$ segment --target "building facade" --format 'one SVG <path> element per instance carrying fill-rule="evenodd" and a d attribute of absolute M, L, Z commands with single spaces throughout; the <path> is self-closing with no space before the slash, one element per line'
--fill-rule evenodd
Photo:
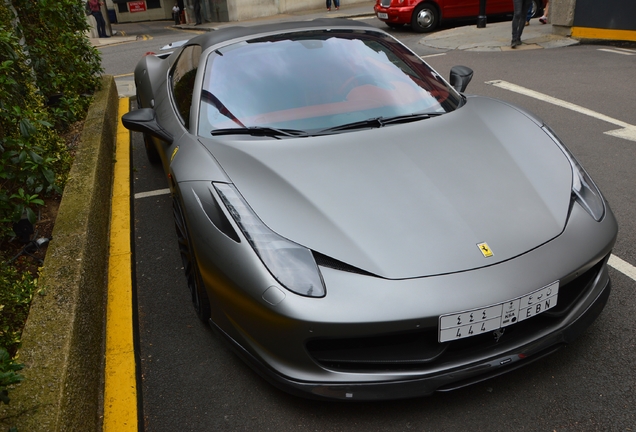
<path fill-rule="evenodd" d="M 172 20 L 172 8 L 176 2 L 183 14 L 183 24 L 196 24 L 196 11 L 199 10 L 201 15 L 201 22 L 218 22 L 239 21 L 305 10 L 320 9 L 325 7 L 325 0 L 107 0 L 107 7 L 115 11 L 117 22 L 123 23 L 156 20 Z M 369 0 L 348 0 L 346 4 L 369 3 Z"/>

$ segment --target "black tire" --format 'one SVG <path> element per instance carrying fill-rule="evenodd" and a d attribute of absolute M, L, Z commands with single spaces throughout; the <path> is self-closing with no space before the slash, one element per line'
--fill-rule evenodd
<path fill-rule="evenodd" d="M 531 9 L 533 12 L 531 18 L 537 18 L 542 16 L 543 12 L 543 4 L 542 0 L 532 0 Z"/>
<path fill-rule="evenodd" d="M 196 314 L 200 320 L 207 323 L 210 317 L 210 305 L 209 298 L 203 283 L 194 252 L 185 220 L 179 198 L 175 196 L 173 199 L 173 212 L 179 248 L 188 287 L 190 291 L 192 303 L 195 310 Z"/>
<path fill-rule="evenodd" d="M 396 30 L 402 28 L 404 24 L 390 23 L 386 23 L 389 28 Z"/>
<path fill-rule="evenodd" d="M 414 31 L 422 33 L 430 32 L 437 28 L 439 21 L 439 14 L 435 6 L 429 3 L 422 3 L 416 7 L 413 12 L 411 22 L 411 26 Z"/>
<path fill-rule="evenodd" d="M 150 163 L 154 165 L 161 163 L 161 159 L 159 154 L 150 136 L 146 134 L 143 134 L 144 144 L 147 158 Z"/>

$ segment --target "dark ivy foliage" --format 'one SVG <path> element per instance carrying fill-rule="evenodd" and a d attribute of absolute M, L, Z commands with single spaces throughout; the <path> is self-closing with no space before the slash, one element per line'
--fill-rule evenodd
<path fill-rule="evenodd" d="M 91 95 L 99 84 L 99 75 L 102 71 L 100 54 L 91 44 L 85 33 L 88 28 L 85 11 L 81 0 L 11 0 L 18 13 L 24 36 L 31 58 L 39 89 L 46 101 L 53 97 L 56 103 L 48 108 L 55 126 L 63 128 L 83 117 L 90 103 L 90 98 L 85 96 Z"/>
<path fill-rule="evenodd" d="M 8 387 L 18 383 L 23 380 L 23 376 L 17 372 L 22 369 L 23 365 L 17 364 L 12 360 L 7 351 L 0 347 L 0 402 L 8 404 L 10 400 L 8 396 Z"/>
<path fill-rule="evenodd" d="M 12 232 L 12 224 L 25 216 L 34 223 L 37 207 L 44 204 L 43 198 L 52 194 L 61 194 L 70 170 L 72 155 L 61 136 L 74 123 L 84 119 L 94 91 L 98 89 L 102 70 L 99 52 L 91 44 L 85 32 L 89 29 L 82 0 L 1 0 L 0 5 L 0 246 Z M 3 262 L 0 266 L 0 376 L 0 401 L 8 402 L 8 387 L 23 379 L 17 372 L 22 367 L 12 359 L 20 343 L 20 335 L 37 281 Z M 7 258 L 0 255 L 2 262 Z"/>
<path fill-rule="evenodd" d="M 101 60 L 98 51 L 92 47 L 85 33 L 88 27 L 81 0 L 12 0 L 8 4 L 4 1 L 0 3 L 0 222 L 0 235 L 10 232 L 9 224 L 26 215 L 32 222 L 35 218 L 34 207 L 43 204 L 42 196 L 52 193 L 61 193 L 70 167 L 70 154 L 59 134 L 72 124 L 84 117 L 91 100 L 90 96 L 98 86 L 101 69 Z"/>

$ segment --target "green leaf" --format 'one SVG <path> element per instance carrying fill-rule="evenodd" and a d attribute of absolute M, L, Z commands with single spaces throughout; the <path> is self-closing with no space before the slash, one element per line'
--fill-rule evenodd
<path fill-rule="evenodd" d="M 29 119 L 24 118 L 20 120 L 19 125 L 20 131 L 22 136 L 26 138 L 28 138 L 34 134 L 35 134 L 36 130 L 36 129 L 30 121 Z"/>
<path fill-rule="evenodd" d="M 26 207 L 26 212 L 27 218 L 33 225 L 36 221 L 37 217 L 36 215 L 30 207 Z"/>
<path fill-rule="evenodd" d="M 30 155 L 32 160 L 37 164 L 42 164 L 43 162 L 44 161 L 42 157 L 33 151 L 31 150 L 29 150 L 29 155 Z"/>
<path fill-rule="evenodd" d="M 43 170 L 42 171 L 42 175 L 43 174 L 46 180 L 49 184 L 54 184 L 55 182 L 55 175 L 53 171 L 49 169 L 45 169 Z"/>

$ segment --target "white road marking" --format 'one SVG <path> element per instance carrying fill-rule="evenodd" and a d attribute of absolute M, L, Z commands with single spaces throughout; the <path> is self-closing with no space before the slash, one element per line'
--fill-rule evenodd
<path fill-rule="evenodd" d="M 134 198 L 137 199 L 155 196 L 162 195 L 170 194 L 170 190 L 166 188 L 167 189 L 153 190 L 155 191 L 142 192 L 134 194 Z"/>
<path fill-rule="evenodd" d="M 373 19 L 377 16 L 374 15 L 370 16 L 351 17 L 347 19 L 356 20 L 361 20 L 359 21 Z M 336 14 L 335 14 L 331 17 L 336 18 L 342 17 L 342 15 Z"/>
<path fill-rule="evenodd" d="M 532 90 L 501 80 L 486 81 L 486 83 L 507 90 L 521 94 L 549 103 L 598 119 L 622 127 L 620 129 L 604 132 L 606 134 L 616 137 L 636 142 L 636 126 L 630 124 L 610 117 L 578 105 L 552 97 L 548 95 Z"/>
<path fill-rule="evenodd" d="M 636 55 L 636 51 L 634 50 L 620 48 L 608 49 L 602 48 L 597 49 L 601 51 L 619 54 L 624 55 Z"/>
<path fill-rule="evenodd" d="M 134 80 L 119 78 L 115 80 L 119 98 L 132 97 L 136 96 L 136 88 Z"/>
<path fill-rule="evenodd" d="M 627 276 L 632 280 L 636 281 L 636 267 L 635 267 L 623 260 L 612 254 L 609 259 L 608 264 L 616 270 L 622 273 Z"/>
<path fill-rule="evenodd" d="M 420 56 L 420 58 L 427 58 L 431 57 L 442 56 L 446 55 L 446 53 L 440 53 L 436 54 L 432 54 L 428 55 Z"/>

